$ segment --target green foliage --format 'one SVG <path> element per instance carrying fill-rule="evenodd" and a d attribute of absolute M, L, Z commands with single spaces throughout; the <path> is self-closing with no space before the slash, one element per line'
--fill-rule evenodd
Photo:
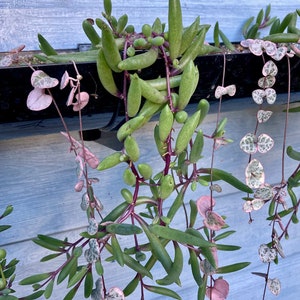
<path fill-rule="evenodd" d="M 211 154 L 214 159 L 216 148 L 232 141 L 225 137 L 227 118 L 217 119 L 213 134 L 205 133 L 202 125 L 206 120 L 210 105 L 206 99 L 201 99 L 193 112 L 189 114 L 184 110 L 192 99 L 199 80 L 199 71 L 194 63 L 195 57 L 219 50 L 236 51 L 234 47 L 216 22 L 214 29 L 214 47 L 204 44 L 209 25 L 201 24 L 199 16 L 189 27 L 183 28 L 180 1 L 169 1 L 167 26 L 157 17 L 152 25 L 144 24 L 142 32 L 136 33 L 133 26 L 129 24 L 127 13 L 117 18 L 112 15 L 112 5 L 110 0 L 104 0 L 104 19 L 96 18 L 95 23 L 102 35 L 96 32 L 93 21 L 87 20 L 83 21 L 83 29 L 92 44 L 92 49 L 85 53 L 58 55 L 43 37 L 39 35 L 40 47 L 48 60 L 59 62 L 72 60 L 77 63 L 88 60 L 96 62 L 99 79 L 107 92 L 123 101 L 125 122 L 117 129 L 116 136 L 123 145 L 123 149 L 98 159 L 84 147 L 84 142 L 71 139 L 69 129 L 65 128 L 77 159 L 83 151 L 82 171 L 83 193 L 81 208 L 86 212 L 88 227 L 74 243 L 45 235 L 38 235 L 32 242 L 52 252 L 40 260 L 45 262 L 65 255 L 65 261 L 53 271 L 30 276 L 22 280 L 19 284 L 32 285 L 34 292 L 23 299 L 33 299 L 43 296 L 47 299 L 51 297 L 55 285 L 65 281 L 69 290 L 64 299 L 73 299 L 80 286 L 84 285 L 84 297 L 103 297 L 106 274 L 103 261 L 117 263 L 120 267 L 129 268 L 134 274 L 123 291 L 113 290 L 122 297 L 130 295 L 138 288 L 171 298 L 181 299 L 179 294 L 167 286 L 175 283 L 179 286 L 184 285 L 180 279 L 186 261 L 191 267 L 191 276 L 198 287 L 198 299 L 204 299 L 208 285 L 217 280 L 216 275 L 236 272 L 248 266 L 250 262 L 239 262 L 225 266 L 219 266 L 218 255 L 219 251 L 235 251 L 240 249 L 239 245 L 219 244 L 220 240 L 228 238 L 235 233 L 225 222 L 225 217 L 218 214 L 214 209 L 213 193 L 223 191 L 214 181 L 222 181 L 247 194 L 245 198 L 248 206 L 255 210 L 255 200 L 269 202 L 269 215 L 267 220 L 279 222 L 282 217 L 290 216 L 292 223 L 298 223 L 297 210 L 299 202 L 293 188 L 300 186 L 300 173 L 298 169 L 282 185 L 286 184 L 292 206 L 278 211 L 278 203 L 283 200 L 274 196 L 265 199 L 254 199 L 258 192 L 246 179 L 246 183 L 224 170 L 216 168 L 203 159 L 203 148 L 212 142 Z M 282 21 L 270 17 L 271 5 L 264 10 L 260 10 L 257 16 L 249 18 L 246 22 L 243 31 L 245 38 L 259 38 L 261 28 L 272 25 L 266 41 L 293 43 L 298 35 L 295 29 L 297 16 L 293 13 L 287 15 Z M 88 177 L 88 166 L 98 170 L 101 177 L 108 169 L 125 166 L 121 176 L 127 187 L 120 190 L 120 204 L 113 208 L 109 207 L 107 216 L 102 215 L 102 205 L 94 193 L 92 187 L 94 180 Z M 143 162 L 143 143 L 135 139 L 136 132 L 145 127 L 154 116 L 159 117 L 153 128 L 153 140 L 157 149 L 157 159 L 162 165 L 155 175 L 151 165 Z M 143 69 L 152 67 L 158 60 L 162 61 L 165 68 L 158 78 L 143 79 Z M 196 191 L 200 184 L 206 193 L 201 190 L 199 199 L 192 199 L 186 204 L 186 190 Z M 236 89 L 219 86 L 219 100 L 226 94 L 232 96 Z M 155 278 L 151 271 L 156 264 L 166 272 L 162 278 Z M 289 146 L 286 155 L 299 162 L 299 152 Z M 279 238 L 272 232 L 272 241 L 279 253 Z M 14 272 L 15 260 L 6 271 L 9 278 Z M 124 235 L 132 244 L 129 248 L 124 248 Z M 117 72 L 123 80 L 121 85 L 115 81 Z M 263 146 L 253 138 L 251 146 Z M 258 176 L 253 170 L 248 174 L 257 180 Z M 74 89 L 79 87 L 79 79 L 73 81 Z M 174 220 L 179 216 L 182 220 L 179 225 Z M 96 282 L 96 288 L 92 288 L 96 276 L 100 278 Z M 155 281 L 156 285 L 145 283 L 144 276 L 149 283 Z M 0 231 L 9 228 L 1 226 Z M 286 186 L 280 186 L 280 192 Z"/>

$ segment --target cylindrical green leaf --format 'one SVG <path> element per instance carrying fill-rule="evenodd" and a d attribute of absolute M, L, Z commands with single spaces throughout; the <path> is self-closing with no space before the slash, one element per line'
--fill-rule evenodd
<path fill-rule="evenodd" d="M 156 286 L 144 285 L 144 288 L 151 292 L 159 294 L 165 296 L 180 300 L 181 300 L 181 297 L 174 291 L 170 289 L 164 287 Z"/>
<path fill-rule="evenodd" d="M 38 274 L 30 276 L 26 278 L 25 278 L 18 283 L 21 285 L 29 285 L 34 284 L 38 282 L 40 282 L 50 277 L 51 275 L 51 273 L 40 273 L 42 274 Z"/>
<path fill-rule="evenodd" d="M 131 224 L 121 223 L 123 224 L 114 223 L 106 226 L 107 233 L 108 232 L 115 234 L 124 235 L 128 235 L 139 234 L 143 232 L 141 228 L 135 225 Z"/>
<path fill-rule="evenodd" d="M 250 262 L 240 262 L 242 263 L 238 263 L 230 265 L 217 268 L 216 273 L 221 274 L 229 273 L 238 271 L 250 265 Z"/>
<path fill-rule="evenodd" d="M 203 239 L 204 240 L 200 239 L 199 238 L 185 232 L 181 231 L 177 229 L 171 229 L 173 228 L 157 225 L 153 225 L 149 227 L 150 231 L 154 233 L 156 235 L 163 238 L 179 242 L 179 243 L 197 246 L 200 247 L 211 247 L 215 246 L 214 244 L 207 241 Z"/>

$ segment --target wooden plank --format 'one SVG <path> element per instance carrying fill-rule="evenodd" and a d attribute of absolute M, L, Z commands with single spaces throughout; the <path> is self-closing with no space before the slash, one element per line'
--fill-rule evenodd
<path fill-rule="evenodd" d="M 56 49 L 72 49 L 76 48 L 78 43 L 85 43 L 88 41 L 83 32 L 81 26 L 82 21 L 86 18 L 95 18 L 100 17 L 103 10 L 103 6 L 102 1 L 76 0 L 69 1 L 49 0 L 45 0 L 41 2 L 31 0 L 29 1 L 1 1 L 0 6 L 0 34 L 1 38 L 0 43 L 0 52 L 7 51 L 21 44 L 25 44 L 27 50 L 31 50 L 38 49 L 37 33 L 43 34 Z M 189 0 L 182 1 L 183 21 L 186 27 L 200 14 L 202 24 L 206 23 L 214 26 L 215 22 L 219 21 L 220 27 L 232 41 L 239 41 L 242 39 L 241 28 L 246 19 L 252 16 L 256 16 L 259 10 L 266 7 L 265 1 L 259 0 L 240 1 L 238 3 L 227 0 L 217 3 L 213 2 Z M 139 31 L 144 23 L 152 24 L 156 17 L 160 17 L 163 22 L 167 22 L 167 1 L 163 0 L 146 1 L 131 0 L 127 1 L 113 1 L 113 13 L 117 18 L 126 12 L 129 16 L 129 23 L 134 24 Z M 272 6 L 272 16 L 277 16 L 282 19 L 288 13 L 293 11 L 298 7 L 296 2 L 284 2 L 277 0 L 270 0 L 269 2 Z M 208 41 L 212 41 L 212 34 L 213 30 L 210 30 L 207 36 Z"/>
<path fill-rule="evenodd" d="M 43 127 L 36 129 L 32 127 L 19 127 L 20 124 L 0 124 L 0 182 L 1 208 L 8 204 L 12 204 L 16 211 L 4 221 L 13 225 L 11 229 L 1 233 L 0 247 L 5 247 L 11 258 L 16 257 L 21 260 L 18 269 L 17 281 L 36 272 L 45 272 L 59 266 L 58 262 L 40 264 L 39 259 L 48 252 L 34 245 L 30 240 L 38 234 L 49 234 L 61 238 L 68 236 L 72 242 L 87 226 L 84 212 L 80 213 L 81 194 L 73 192 L 73 187 L 76 182 L 76 169 L 73 155 L 69 153 L 69 147 L 64 137 L 57 133 L 61 128 L 57 119 L 43 121 Z M 217 195 L 218 200 L 216 210 L 227 217 L 226 221 L 236 233 L 224 242 L 241 245 L 242 249 L 232 255 L 224 252 L 219 254 L 220 266 L 240 261 L 251 261 L 251 266 L 233 275 L 224 275 L 230 283 L 230 299 L 238 299 L 242 293 L 244 299 L 260 299 L 264 281 L 250 272 L 266 272 L 266 265 L 260 263 L 257 253 L 259 245 L 270 241 L 271 230 L 266 230 L 268 223 L 265 219 L 265 209 L 254 214 L 254 223 L 248 224 L 248 214 L 242 213 L 243 195 L 227 184 L 221 183 L 223 192 Z M 225 146 L 216 152 L 215 167 L 222 168 L 244 181 L 244 169 L 247 163 L 248 156 L 240 150 L 238 144 L 243 135 L 254 130 L 257 106 L 248 98 L 224 102 L 222 106 L 222 117 L 228 117 L 228 125 L 226 131 L 226 137 L 234 139 L 234 143 Z M 290 280 L 300 264 L 299 247 L 300 232 L 295 224 L 290 230 L 290 240 L 282 242 L 287 257 L 280 260 L 278 266 L 271 265 L 271 277 L 279 277 L 282 282 L 282 294 L 276 299 L 295 299 L 300 290 L 295 280 Z M 269 108 L 274 111 L 274 115 L 268 123 L 262 125 L 261 129 L 271 135 L 275 141 L 275 147 L 265 156 L 259 156 L 264 165 L 267 181 L 271 184 L 277 183 L 281 180 L 278 156 L 282 150 L 281 140 L 284 114 L 283 109 L 284 95 L 280 95 L 277 103 Z M 94 185 L 95 193 L 104 205 L 103 216 L 112 207 L 123 201 L 119 191 L 123 185 L 121 175 L 126 165 L 121 165 L 105 172 L 91 171 L 90 177 L 100 177 L 100 182 Z M 157 155 L 152 135 L 152 130 L 157 120 L 156 116 L 150 123 L 136 133 L 137 141 L 142 141 L 141 160 L 154 165 L 155 172 L 159 172 L 163 164 Z M 107 269 L 106 273 L 107 287 L 116 286 L 124 287 L 127 281 L 133 274 L 113 264 L 106 263 Z M 183 299 L 194 299 L 197 291 L 188 266 L 182 276 L 183 288 L 171 287 L 181 294 Z M 300 123 L 298 114 L 291 114 L 288 143 L 299 149 L 300 143 L 298 130 Z M 114 152 L 109 147 L 102 145 L 100 140 L 86 142 L 89 148 L 101 159 L 108 154 Z M 217 103 L 211 103 L 211 110 L 203 126 L 204 133 L 211 134 L 215 127 Z M 207 188 L 201 187 L 195 192 L 189 191 L 186 200 L 195 200 L 201 195 L 208 193 Z M 210 166 L 210 147 L 209 142 L 204 151 L 204 158 L 201 163 L 206 167 Z M 53 299 L 61 299 L 66 291 L 63 283 L 54 293 Z M 30 287 L 15 286 L 20 296 L 31 292 Z M 287 159 L 286 164 L 287 175 L 295 168 L 295 162 Z M 73 134 L 77 135 L 76 121 L 72 118 L 69 123 Z M 105 118 L 88 119 L 91 127 L 95 121 L 97 128 L 99 119 L 104 123 Z M 122 238 L 122 247 L 130 246 L 131 238 Z M 155 267 L 152 272 L 160 276 L 165 275 L 160 267 Z M 173 226 L 184 226 L 179 214 Z M 146 299 L 162 299 L 154 294 L 147 294 Z M 139 298 L 139 292 L 127 298 L 133 300 Z M 292 101 L 299 100 L 299 94 L 293 94 Z M 82 299 L 82 290 L 74 299 Z M 195 104 L 188 107 L 189 113 L 195 108 Z M 197 221 L 201 226 L 202 220 L 200 216 Z M 236 276 L 244 279 L 236 281 Z M 166 201 L 166 209 L 170 203 Z"/>

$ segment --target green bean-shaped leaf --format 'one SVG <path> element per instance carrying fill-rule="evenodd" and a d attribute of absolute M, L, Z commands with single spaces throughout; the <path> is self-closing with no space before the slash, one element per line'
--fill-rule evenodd
<path fill-rule="evenodd" d="M 117 206 L 112 210 L 111 211 L 102 221 L 104 223 L 109 221 L 113 222 L 122 215 L 128 206 L 128 203 L 125 201 Z"/>
<path fill-rule="evenodd" d="M 238 263 L 230 265 L 217 268 L 216 273 L 219 274 L 223 274 L 228 273 L 235 272 L 247 267 L 249 264 L 250 266 L 250 262 L 240 262 L 242 263 Z"/>
<path fill-rule="evenodd" d="M 254 20 L 254 19 L 253 15 L 252 17 L 248 18 L 244 24 L 242 29 L 243 37 L 247 39 L 248 37 L 248 31 L 250 26 Z"/>
<path fill-rule="evenodd" d="M 219 32 L 219 24 L 217 21 L 214 27 L 213 36 L 213 38 L 215 47 L 220 47 Z"/>
<path fill-rule="evenodd" d="M 106 226 L 106 231 L 114 234 L 125 235 L 139 234 L 143 232 L 141 228 L 135 225 L 131 224 L 121 223 L 123 224 L 113 223 L 115 224 L 110 224 Z"/>
<path fill-rule="evenodd" d="M 97 260 L 95 264 L 95 268 L 98 275 L 101 276 L 103 275 L 104 269 L 103 271 L 103 266 L 100 260 Z"/>
<path fill-rule="evenodd" d="M 300 152 L 295 150 L 294 150 L 292 146 L 288 146 L 286 150 L 288 156 L 293 159 L 299 161 L 300 161 Z"/>
<path fill-rule="evenodd" d="M 89 298 L 92 292 L 94 282 L 93 279 L 93 274 L 90 270 L 86 275 L 84 283 L 84 294 L 85 298 Z"/>
<path fill-rule="evenodd" d="M 244 192 L 249 193 L 253 193 L 252 189 L 243 183 L 238 179 L 231 174 L 227 172 L 220 169 L 216 169 L 216 168 L 211 169 L 207 168 L 208 169 L 201 169 L 202 174 L 203 173 L 210 174 L 212 173 L 214 177 L 214 178 L 225 181 L 234 187 Z"/>
<path fill-rule="evenodd" d="M 153 277 L 149 270 L 151 268 L 147 268 L 134 259 L 130 256 L 124 253 L 123 254 L 124 264 L 128 266 L 130 268 L 138 273 L 142 276 L 146 276 L 152 279 Z M 113 250 L 111 246 L 112 245 L 106 244 L 106 249 L 112 254 L 113 254 Z"/>
<path fill-rule="evenodd" d="M 69 288 L 76 284 L 78 282 L 86 275 L 87 271 L 87 267 L 85 266 L 83 266 L 79 271 L 75 273 L 75 275 L 71 277 L 68 283 L 68 286 L 67 287 Z"/>
<path fill-rule="evenodd" d="M 258 14 L 256 18 L 256 23 L 260 25 L 262 22 L 264 17 L 264 13 L 263 9 L 261 9 Z"/>
<path fill-rule="evenodd" d="M 36 292 L 34 292 L 34 293 L 27 296 L 22 299 L 28 300 L 32 300 L 40 298 L 44 293 L 44 290 L 40 290 Z M 15 298 L 3 298 L 8 300 L 12 300 Z"/>
<path fill-rule="evenodd" d="M 51 273 L 40 273 L 42 274 L 38 274 L 30 276 L 26 278 L 25 278 L 18 283 L 21 285 L 29 285 L 37 283 L 47 279 L 51 276 Z"/>
<path fill-rule="evenodd" d="M 44 37 L 40 34 L 38 34 L 38 36 L 39 46 L 42 52 L 48 56 L 51 55 L 57 55 L 57 53 L 56 51 Z"/>
<path fill-rule="evenodd" d="M 63 254 L 61 253 L 53 253 L 55 254 L 51 254 L 43 257 L 40 261 L 43 262 L 48 261 L 57 257 Z"/>
<path fill-rule="evenodd" d="M 284 31 L 288 26 L 292 20 L 293 16 L 293 13 L 290 13 L 286 15 L 282 21 L 279 27 L 279 32 L 282 32 L 280 33 L 284 32 Z"/>
<path fill-rule="evenodd" d="M 78 290 L 78 287 L 76 286 L 72 288 L 67 294 L 64 298 L 63 300 L 72 300 L 76 294 Z"/>
<path fill-rule="evenodd" d="M 214 241 L 217 241 L 225 238 L 236 232 L 237 231 L 232 230 L 231 231 L 227 231 L 218 235 L 215 237 L 214 236 Z"/>
<path fill-rule="evenodd" d="M 195 252 L 191 249 L 189 249 L 190 256 L 189 263 L 191 265 L 191 269 L 192 271 L 193 277 L 198 286 L 202 286 L 201 285 L 203 281 L 201 276 L 200 269 L 199 260 Z"/>
<path fill-rule="evenodd" d="M 48 284 L 45 290 L 44 295 L 45 298 L 48 299 L 51 297 L 53 291 L 54 283 L 54 279 L 52 279 Z"/>
<path fill-rule="evenodd" d="M 215 244 L 217 245 L 215 245 L 218 250 L 227 251 L 235 251 L 240 249 L 242 247 L 233 245 Z"/>
<path fill-rule="evenodd" d="M 188 233 L 181 231 L 177 229 L 171 229 L 173 228 L 157 225 L 153 225 L 149 227 L 150 231 L 152 232 L 156 235 L 163 238 L 179 242 L 179 243 L 197 246 L 200 247 L 211 247 L 215 246 L 214 244 L 207 241 L 203 239 L 199 239 L 199 237 L 194 236 Z"/>
<path fill-rule="evenodd" d="M 78 259 L 76 257 L 72 257 L 64 266 L 60 272 L 57 279 L 57 284 L 59 284 L 68 276 L 74 272 L 74 270 L 76 270 L 78 262 Z"/>
<path fill-rule="evenodd" d="M 133 293 L 137 287 L 139 283 L 139 277 L 137 276 L 135 276 L 127 285 L 123 290 L 123 292 L 126 297 Z"/>
<path fill-rule="evenodd" d="M 193 227 L 195 223 L 198 213 L 197 206 L 195 202 L 196 201 L 190 200 L 189 205 L 190 203 L 190 220 L 189 227 Z"/>
<path fill-rule="evenodd" d="M 123 267 L 124 265 L 124 256 L 122 250 L 118 241 L 115 235 L 112 235 L 111 240 L 111 245 L 113 253 L 114 258 L 119 264 L 119 265 Z"/>
<path fill-rule="evenodd" d="M 159 294 L 165 296 L 180 300 L 181 300 L 181 297 L 174 291 L 170 289 L 158 286 L 156 286 L 144 285 L 144 288 L 151 292 Z"/>

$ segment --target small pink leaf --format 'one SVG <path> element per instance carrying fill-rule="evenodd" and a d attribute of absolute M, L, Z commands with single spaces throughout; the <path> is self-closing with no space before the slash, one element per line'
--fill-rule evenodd
<path fill-rule="evenodd" d="M 209 196 L 201 196 L 196 202 L 197 208 L 200 215 L 205 218 L 206 216 L 207 211 L 212 210 L 212 208 L 215 204 L 215 200 Z"/>
<path fill-rule="evenodd" d="M 222 229 L 225 224 L 225 222 L 223 218 L 218 214 L 213 211 L 207 211 L 206 216 L 206 217 L 203 222 L 204 222 L 204 224 L 207 228 L 212 230 L 217 231 L 221 229 Z"/>
<path fill-rule="evenodd" d="M 246 47 L 244 48 L 249 48 L 250 44 L 253 43 L 254 40 L 252 39 L 245 39 L 247 40 L 243 40 L 240 42 L 241 46 Z"/>
<path fill-rule="evenodd" d="M 33 87 L 42 89 L 51 88 L 52 88 L 58 85 L 59 83 L 59 81 L 55 78 L 53 78 L 47 75 L 44 71 L 40 70 L 36 70 L 38 71 L 34 71 L 31 77 L 31 83 Z"/>
<path fill-rule="evenodd" d="M 70 79 L 69 75 L 67 71 L 66 70 L 61 79 L 60 85 L 60 89 L 64 89 L 68 84 L 70 80 Z"/>
<path fill-rule="evenodd" d="M 99 163 L 99 159 L 91 152 L 86 148 L 82 149 L 78 152 L 78 155 L 84 159 L 84 157 L 87 163 L 91 168 L 96 169 L 98 167 Z"/>
<path fill-rule="evenodd" d="M 35 89 L 30 92 L 27 99 L 27 106 L 30 110 L 35 111 L 40 111 L 50 106 L 52 102 L 52 97 L 49 95 L 45 94 L 44 89 L 35 88 Z"/>
<path fill-rule="evenodd" d="M 71 89 L 68 97 L 66 105 L 68 106 L 72 105 L 74 97 L 75 92 L 77 88 L 75 87 Z"/>
<path fill-rule="evenodd" d="M 211 289 L 211 287 L 208 287 L 206 291 L 206 295 L 209 299 L 214 300 L 225 300 L 227 297 L 229 293 L 229 286 L 228 282 L 221 278 L 219 278 L 215 280 L 214 285 Z"/>
<path fill-rule="evenodd" d="M 76 94 L 75 98 L 77 99 L 77 103 L 74 104 L 73 109 L 74 111 L 78 111 L 82 109 L 88 104 L 89 100 L 89 94 L 86 92 L 81 92 L 80 94 Z"/>
<path fill-rule="evenodd" d="M 81 192 L 84 186 L 84 181 L 83 180 L 79 180 L 75 186 L 74 188 L 76 192 Z"/>

